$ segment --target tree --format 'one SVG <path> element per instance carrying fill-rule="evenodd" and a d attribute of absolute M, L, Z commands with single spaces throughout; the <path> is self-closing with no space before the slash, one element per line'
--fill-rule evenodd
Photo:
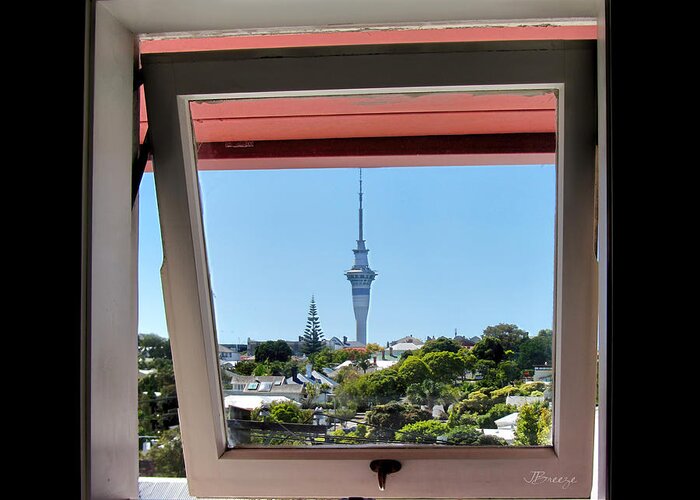
<path fill-rule="evenodd" d="M 516 324 L 510 324 L 500 323 L 493 326 L 489 326 L 484 329 L 482 338 L 495 338 L 501 341 L 504 350 L 508 350 L 517 351 L 521 343 L 528 339 L 529 333 L 521 329 Z"/>
<path fill-rule="evenodd" d="M 410 402 L 414 404 L 425 405 L 431 408 L 436 404 L 448 405 L 459 399 L 460 390 L 451 386 L 430 379 L 426 379 L 419 383 L 410 384 L 406 389 L 406 396 Z"/>
<path fill-rule="evenodd" d="M 285 362 L 289 360 L 293 354 L 292 350 L 284 340 L 276 340 L 274 341 L 266 341 L 261 343 L 256 347 L 254 355 L 257 362 L 272 361 L 280 361 Z"/>
<path fill-rule="evenodd" d="M 234 372 L 240 375 L 252 375 L 257 365 L 256 361 L 250 360 L 243 360 L 237 362 L 233 369 Z"/>
<path fill-rule="evenodd" d="M 154 466 L 154 471 L 153 475 L 157 477 L 172 477 L 185 478 L 185 473 L 184 458 L 182 448 L 179 427 L 163 431 L 157 442 L 150 450 L 142 453 L 142 458 L 152 462 Z"/>
<path fill-rule="evenodd" d="M 315 302 L 313 295 L 310 304 L 308 320 L 302 339 L 301 351 L 309 356 L 320 351 L 323 347 L 323 332 L 322 332 Z"/>
<path fill-rule="evenodd" d="M 520 378 L 521 371 L 519 366 L 516 362 L 507 360 L 501 362 L 496 369 L 496 374 L 495 378 L 499 386 L 503 387 Z"/>
<path fill-rule="evenodd" d="M 484 337 L 472 348 L 471 353 L 478 359 L 492 361 L 495 363 L 499 363 L 505 358 L 505 350 L 501 340 L 495 337 Z"/>
<path fill-rule="evenodd" d="M 465 371 L 465 363 L 464 358 L 460 356 L 457 352 L 447 351 L 439 351 L 425 354 L 422 359 L 431 371 L 435 381 L 446 383 L 453 383 L 463 376 Z"/>
<path fill-rule="evenodd" d="M 523 404 L 519 409 L 515 433 L 515 445 L 528 446 L 546 444 L 549 434 L 549 426 L 551 426 L 551 413 L 546 404 L 541 403 Z"/>
<path fill-rule="evenodd" d="M 443 336 L 439 337 L 440 338 L 428 340 L 421 348 L 421 354 L 424 354 L 434 352 L 440 352 L 445 351 L 457 353 L 462 346 L 454 340 Z"/>
<path fill-rule="evenodd" d="M 178 405 L 173 367 L 170 351 L 169 340 L 150 334 L 139 337 L 139 355 L 149 359 L 148 368 L 156 371 L 138 380 L 139 428 L 145 432 L 158 434 L 172 426 L 178 425 L 179 421 L 177 411 Z"/>
<path fill-rule="evenodd" d="M 161 337 L 155 334 L 139 334 L 138 339 L 138 354 L 141 367 L 143 367 L 143 363 L 148 359 L 167 359 L 172 360 L 172 356 L 170 346 L 169 339 Z"/>
<path fill-rule="evenodd" d="M 552 361 L 552 330 L 541 330 L 537 336 L 526 340 L 520 346 L 518 357 L 518 363 L 521 369 L 532 369 L 534 366 L 547 364 L 551 365 Z"/>
<path fill-rule="evenodd" d="M 438 436 L 446 434 L 449 430 L 446 423 L 435 420 L 425 420 L 405 425 L 395 434 L 395 439 L 401 441 L 420 443 L 432 443 L 436 442 Z"/>
<path fill-rule="evenodd" d="M 464 445 L 475 445 L 483 434 L 476 426 L 461 425 L 451 429 L 446 435 L 448 444 L 457 445 L 455 444 Z"/>
<path fill-rule="evenodd" d="M 424 360 L 416 356 L 413 356 L 408 358 L 400 364 L 398 371 L 399 376 L 405 385 L 407 386 L 411 384 L 420 384 L 424 380 L 430 378 L 432 374 L 430 369 Z"/>
<path fill-rule="evenodd" d="M 375 406 L 372 410 L 367 412 L 366 417 L 367 423 L 370 424 L 370 436 L 374 438 L 385 439 L 392 439 L 396 431 L 409 424 L 432 419 L 432 413 L 410 404 L 404 404 L 396 402 L 392 402 L 387 404 Z"/>

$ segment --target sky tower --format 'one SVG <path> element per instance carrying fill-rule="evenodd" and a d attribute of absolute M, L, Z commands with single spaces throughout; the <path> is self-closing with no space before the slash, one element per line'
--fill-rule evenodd
<path fill-rule="evenodd" d="M 360 168 L 359 217 L 359 236 L 357 242 L 357 248 L 353 249 L 354 255 L 354 264 L 351 269 L 345 272 L 347 279 L 351 282 L 352 290 L 353 308 L 356 321 L 356 341 L 366 345 L 367 341 L 366 325 L 369 306 L 371 282 L 376 278 L 377 273 L 369 267 L 367 255 L 369 251 L 365 246 L 365 241 L 363 237 L 362 178 Z"/>

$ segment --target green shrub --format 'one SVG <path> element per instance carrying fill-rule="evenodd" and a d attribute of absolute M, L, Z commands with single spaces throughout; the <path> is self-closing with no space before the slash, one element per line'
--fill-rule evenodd
<path fill-rule="evenodd" d="M 475 445 L 482 446 L 503 446 L 507 445 L 506 440 L 497 436 L 491 435 L 487 435 L 483 434 L 476 439 Z"/>
<path fill-rule="evenodd" d="M 476 445 L 478 438 L 484 434 L 475 426 L 459 426 L 449 430 L 446 435 L 447 441 L 445 443 L 455 445 Z"/>
<path fill-rule="evenodd" d="M 376 406 L 366 414 L 366 420 L 370 427 L 370 435 L 372 438 L 385 439 L 392 439 L 396 431 L 406 425 L 420 421 L 432 419 L 432 413 L 417 406 L 406 403 L 391 402 L 391 403 Z"/>
<path fill-rule="evenodd" d="M 448 433 L 448 424 L 435 420 L 425 420 L 403 426 L 395 435 L 396 440 L 419 443 L 434 443 L 438 436 Z"/>

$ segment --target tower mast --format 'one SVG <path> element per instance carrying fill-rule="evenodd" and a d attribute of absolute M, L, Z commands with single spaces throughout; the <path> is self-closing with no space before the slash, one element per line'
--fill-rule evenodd
<path fill-rule="evenodd" d="M 367 254 L 370 251 L 366 248 L 363 233 L 363 202 L 362 179 L 362 169 L 359 170 L 360 180 L 358 223 L 359 227 L 357 244 L 357 248 L 353 250 L 355 256 L 353 267 L 344 273 L 350 282 L 352 287 L 353 308 L 356 321 L 356 341 L 366 346 L 367 340 L 366 325 L 369 306 L 370 292 L 371 283 L 378 274 L 369 267 Z"/>

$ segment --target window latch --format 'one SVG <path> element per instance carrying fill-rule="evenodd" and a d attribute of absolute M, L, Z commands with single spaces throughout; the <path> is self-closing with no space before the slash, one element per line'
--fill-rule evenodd
<path fill-rule="evenodd" d="M 375 460 L 370 463 L 370 469 L 377 473 L 379 486 L 380 491 L 384 491 L 386 483 L 386 475 L 397 472 L 401 469 L 401 463 L 395 460 L 390 460 L 384 459 L 382 460 Z"/>

